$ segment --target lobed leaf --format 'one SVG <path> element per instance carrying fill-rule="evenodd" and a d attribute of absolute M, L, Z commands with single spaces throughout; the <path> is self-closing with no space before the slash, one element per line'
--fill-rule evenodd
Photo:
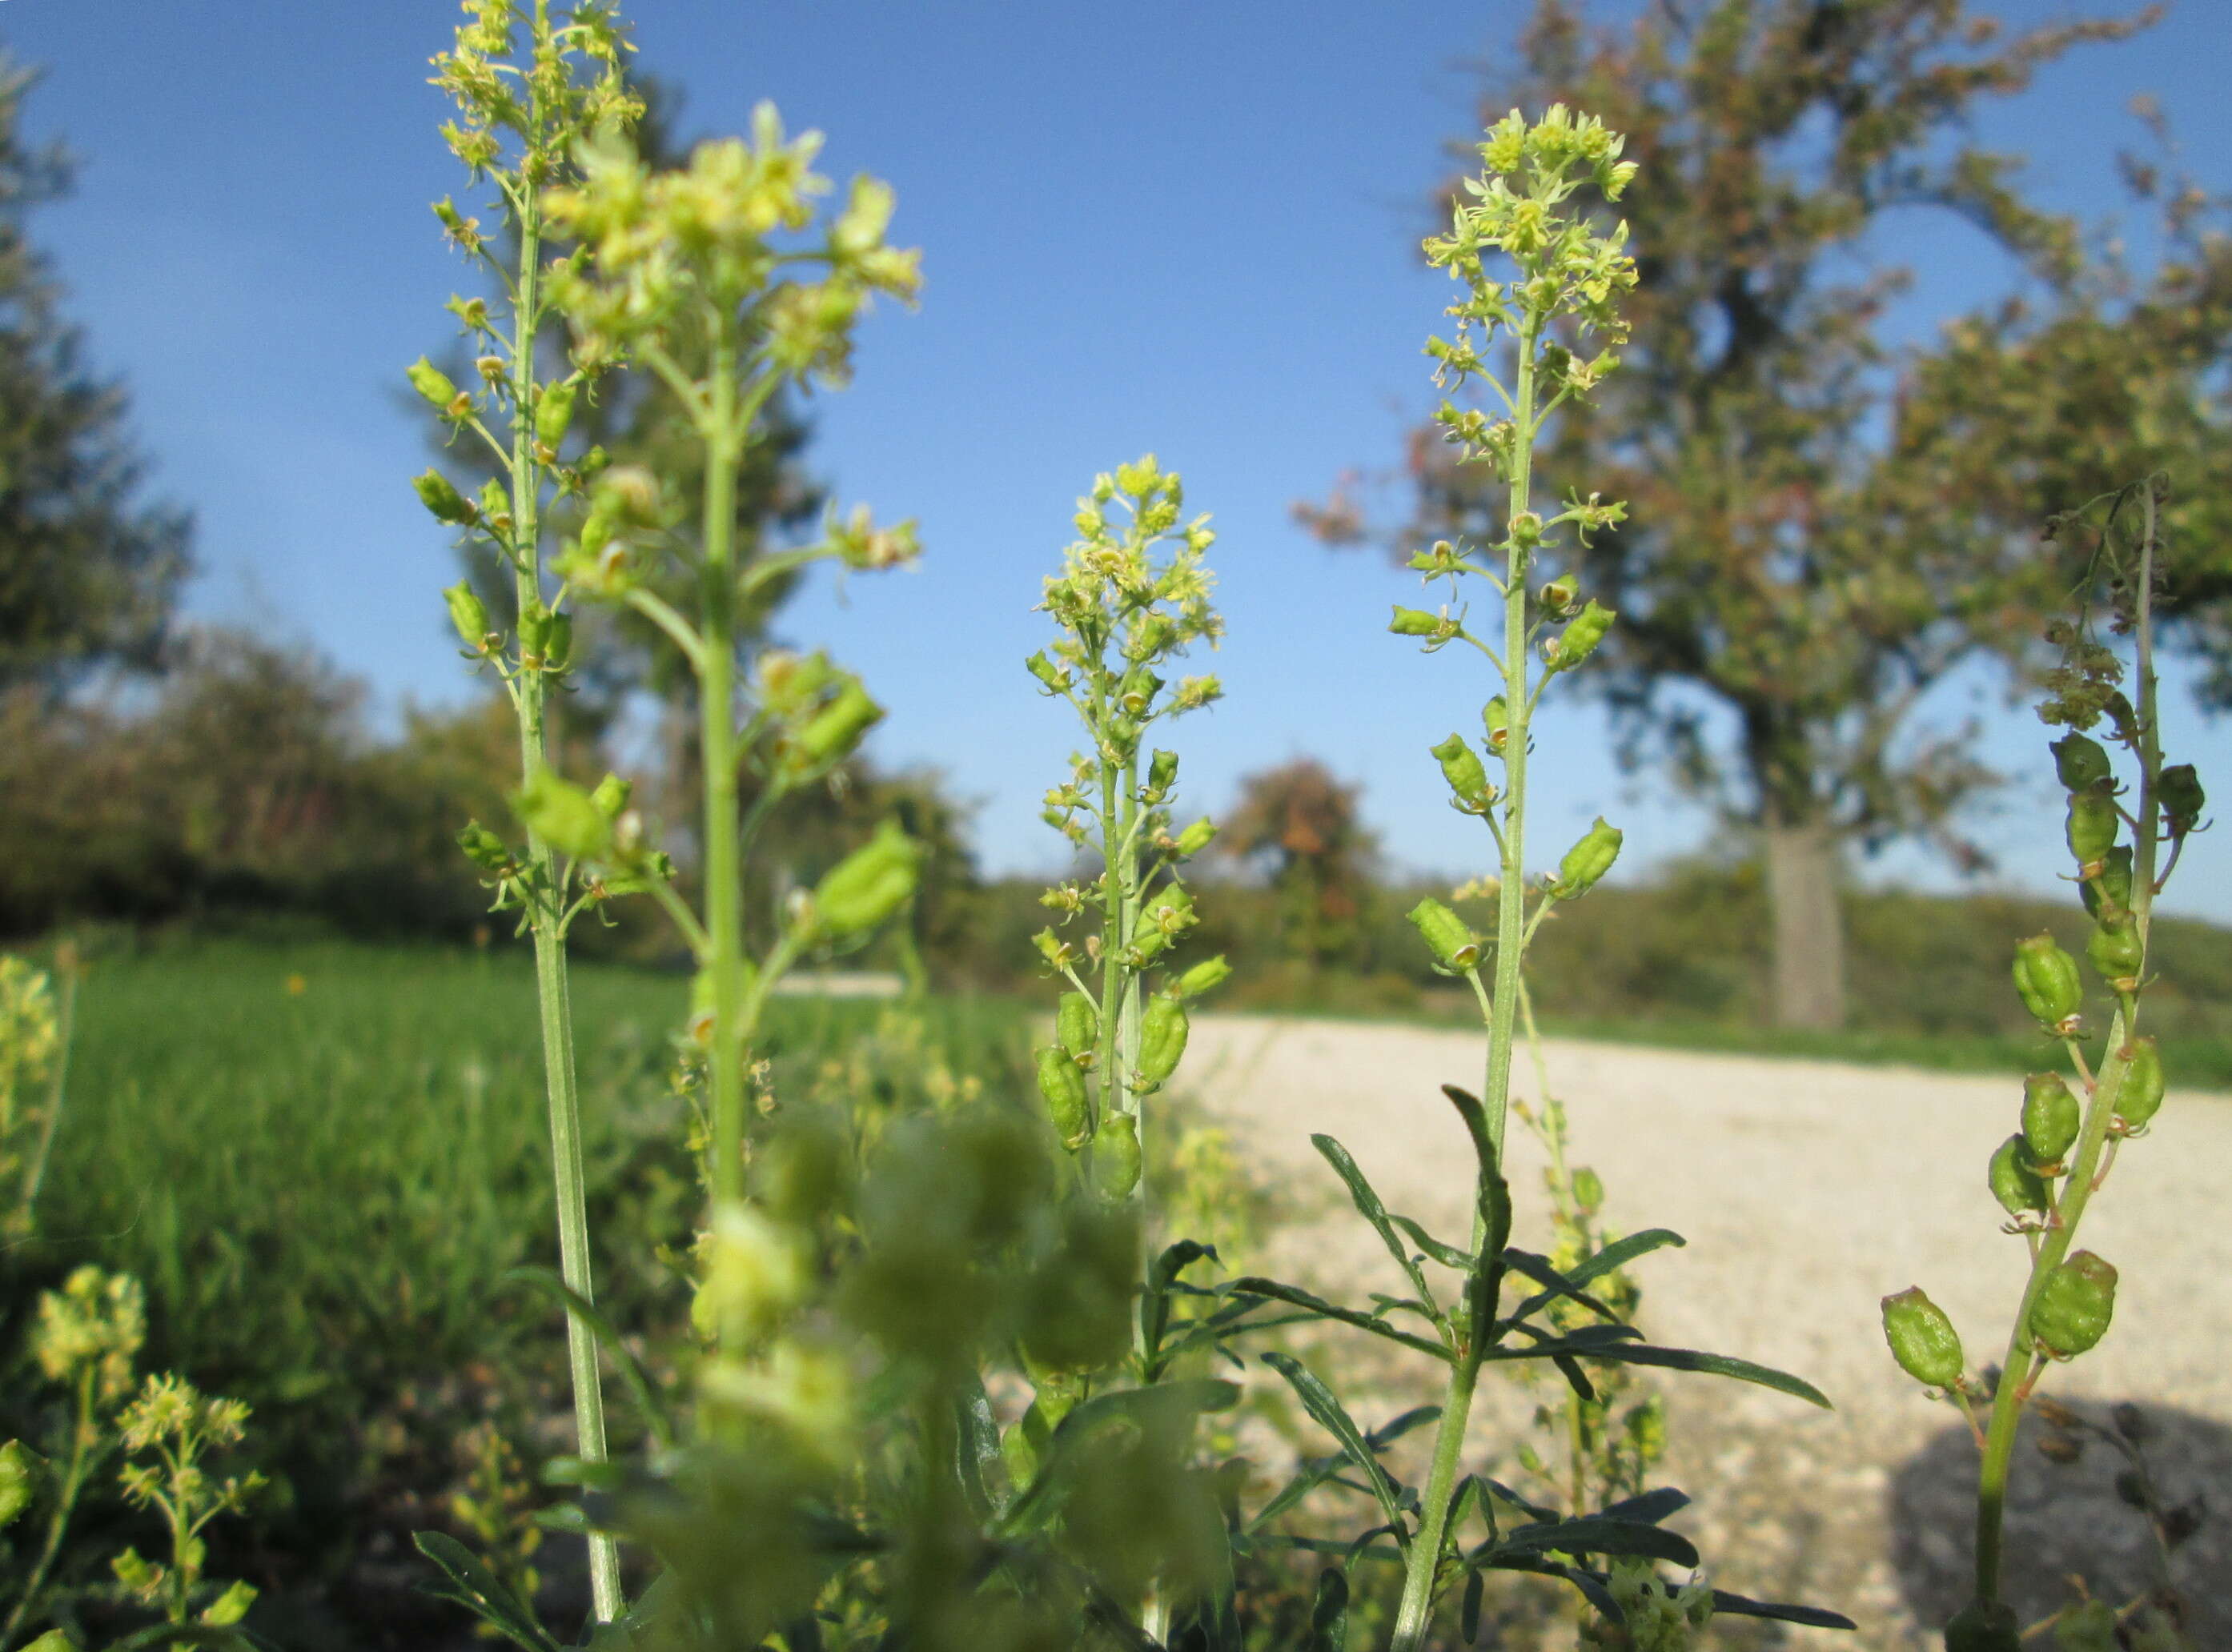
<path fill-rule="evenodd" d="M 1246 1295 L 1286 1302 L 1307 1311 L 1307 1316 L 1351 1325 L 1450 1364 L 1454 1356 L 1445 1344 L 1400 1330 L 1372 1314 L 1333 1304 L 1298 1287 L 1256 1276 L 1247 1276 L 1232 1282 L 1227 1288 L 1236 1295 Z M 1260 1329 L 1273 1324 L 1290 1321 L 1260 1321 L 1245 1328 Z"/>

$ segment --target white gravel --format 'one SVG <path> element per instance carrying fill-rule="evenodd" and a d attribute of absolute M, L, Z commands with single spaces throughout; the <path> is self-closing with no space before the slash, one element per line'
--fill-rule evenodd
<path fill-rule="evenodd" d="M 1673 1448 L 1662 1475 L 1698 1500 L 1686 1521 L 1727 1587 L 1839 1607 L 1862 1623 L 1859 1637 L 1779 1629 L 1723 1644 L 1922 1647 L 1914 1618 L 1951 1610 L 1964 1568 L 1976 1454 L 1951 1408 L 1929 1403 L 1892 1364 L 1880 1338 L 1878 1299 L 1919 1282 L 1963 1330 L 1973 1366 L 1997 1357 L 2024 1273 L 2023 1242 L 2003 1234 L 1982 1176 L 1990 1150 L 2015 1126 L 2021 1079 L 1549 1041 L 1545 1053 L 1550 1084 L 1569 1111 L 1574 1161 L 1599 1170 L 1619 1228 L 1671 1227 L 1690 1241 L 1638 1263 L 1643 1329 L 1655 1341 L 1742 1356 L 1804 1376 L 1831 1396 L 1834 1412 L 1716 1377 L 1677 1377 L 1666 1383 Z M 1379 1241 L 1346 1205 L 1308 1137 L 1323 1130 L 1346 1144 L 1389 1204 L 1454 1241 L 1467 1235 L 1470 1150 L 1439 1085 L 1480 1088 L 1483 1037 L 1388 1024 L 1204 1015 L 1194 1027 L 1185 1082 L 1263 1175 L 1317 1202 L 1271 1241 L 1271 1264 L 1286 1277 L 1354 1302 L 1368 1289 L 1398 1290 Z M 2072 1401 L 2136 1401 L 2167 1430 L 2151 1456 L 2170 1496 L 2205 1490 L 2214 1521 L 2179 1552 L 2177 1577 L 2196 1595 L 2221 1596 L 2232 1575 L 2232 1227 L 2221 1216 L 2232 1174 L 2232 1098 L 2173 1092 L 2150 1137 L 2127 1144 L 2080 1239 L 2122 1270 L 2113 1330 L 2100 1348 L 2049 1377 L 2050 1391 Z M 2060 1576 L 2088 1566 L 2098 1587 L 2137 1586 L 2145 1528 L 2108 1489 L 2119 1462 L 2105 1449 L 2067 1469 L 2020 1452 L 2011 1539 L 2018 1606 L 2041 1615 L 2062 1600 Z M 1514 1120 L 1509 1166 L 1521 1245 L 1546 1243 L 1541 1150 Z M 1508 1395 L 1489 1404 L 1471 1461 L 1487 1467 L 1532 1406 Z M 2232 1610 L 2216 1603 L 2195 1627 L 2203 1648 L 2232 1649 Z M 1514 1092 L 1532 1098 L 1538 1086 L 1522 1058 Z"/>

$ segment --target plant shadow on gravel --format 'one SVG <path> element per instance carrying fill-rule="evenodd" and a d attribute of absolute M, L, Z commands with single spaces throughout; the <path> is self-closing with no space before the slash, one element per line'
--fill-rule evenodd
<path fill-rule="evenodd" d="M 2159 1583 L 2166 1553 L 2169 1580 L 2183 1598 L 2186 1633 L 2197 1648 L 2232 1649 L 2232 1597 L 2222 1586 L 2232 1574 L 2232 1426 L 2171 1408 L 2071 1400 L 2048 1409 L 2065 1426 L 2028 1413 L 2022 1421 L 2016 1456 L 2027 1467 L 2013 1480 L 2007 1510 L 2008 1598 L 2026 1626 L 2077 1600 L 2076 1578 L 2092 1596 L 2120 1606 Z M 1920 1623 L 1943 1623 L 1966 1601 L 1973 1584 L 1973 1515 L 1977 1448 L 1967 1430 L 1956 1427 L 1940 1432 L 1895 1471 L 1887 1494 L 1892 1562 L 1906 1605 Z"/>

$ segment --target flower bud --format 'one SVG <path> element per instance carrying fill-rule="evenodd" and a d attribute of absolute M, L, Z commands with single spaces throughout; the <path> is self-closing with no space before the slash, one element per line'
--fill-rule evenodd
<path fill-rule="evenodd" d="M 577 393 L 575 385 L 569 382 L 551 385 L 543 391 L 536 406 L 535 430 L 538 441 L 555 450 L 561 444 L 569 428 Z"/>
<path fill-rule="evenodd" d="M 2099 1342 L 2111 1324 L 2118 1276 L 2116 1268 L 2089 1251 L 2080 1251 L 2055 1267 L 2041 1286 L 2029 1316 L 2028 1332 L 2046 1352 L 2057 1358 L 2067 1359 L 2089 1351 Z"/>
<path fill-rule="evenodd" d="M 1557 899 L 1573 899 L 1587 892 L 1615 863 L 1625 839 L 1621 830 L 1610 826 L 1599 816 L 1595 819 L 1589 832 L 1567 852 L 1561 862 L 1559 878 L 1551 884 L 1549 892 Z"/>
<path fill-rule="evenodd" d="M 1100 1015 L 1092 998 L 1087 994 L 1074 990 L 1063 993 L 1059 1001 L 1056 1026 L 1059 1044 L 1080 1067 L 1091 1065 L 1097 1049 L 1100 1031 Z"/>
<path fill-rule="evenodd" d="M 1172 1076 L 1183 1055 L 1190 1032 L 1189 1018 L 1182 1002 L 1173 997 L 1158 996 L 1149 1000 L 1141 1017 L 1139 1051 L 1133 1088 L 1141 1091 L 1158 1086 Z"/>
<path fill-rule="evenodd" d="M 536 771 L 512 800 L 514 810 L 527 828 L 564 855 L 579 859 L 597 859 L 610 850 L 612 823 L 594 805 L 589 793 L 546 768 Z"/>
<path fill-rule="evenodd" d="M 892 916 L 915 892 L 921 848 L 889 819 L 880 823 L 871 839 L 834 866 L 816 886 L 812 903 L 814 929 L 817 938 L 844 940 L 873 928 Z"/>
<path fill-rule="evenodd" d="M 2192 764 L 2182 764 L 2164 768 L 2157 784 L 2157 796 L 2165 814 L 2169 829 L 2174 836 L 2182 837 L 2197 829 L 2205 803 L 2205 794 Z"/>
<path fill-rule="evenodd" d="M 1192 999 L 1214 989 L 1231 975 L 1231 967 L 1223 955 L 1218 955 L 1194 964 L 1173 981 L 1167 988 L 1171 994 L 1178 999 Z"/>
<path fill-rule="evenodd" d="M 1066 1149 L 1074 1151 L 1083 1146 L 1088 1137 L 1088 1109 L 1086 1080 L 1080 1066 L 1071 1053 L 1059 1046 L 1045 1046 L 1035 1053 L 1038 1088 L 1046 1103 L 1051 1120 Z"/>
<path fill-rule="evenodd" d="M 427 402 L 438 410 L 447 411 L 460 393 L 454 383 L 423 356 L 406 371 L 411 385 Z"/>
<path fill-rule="evenodd" d="M 1176 853 L 1182 858 L 1192 857 L 1207 847 L 1217 833 L 1217 828 L 1210 819 L 1203 817 L 1185 827 L 1175 839 Z"/>
<path fill-rule="evenodd" d="M 2059 778 L 2065 789 L 2072 794 L 2091 790 L 2112 777 L 2112 769 L 2109 755 L 2102 746 L 2080 732 L 2073 731 L 2063 739 L 2050 744 Z"/>
<path fill-rule="evenodd" d="M 438 521 L 452 525 L 463 525 L 475 522 L 479 514 L 476 507 L 464 499 L 449 480 L 437 470 L 430 470 L 413 480 L 413 486 L 423 504 Z"/>
<path fill-rule="evenodd" d="M 2083 995 L 2075 961 L 2056 943 L 2049 934 L 2042 933 L 2018 943 L 2013 969 L 2015 984 L 2025 1007 L 2049 1032 L 2059 1032 L 2077 1014 Z"/>
<path fill-rule="evenodd" d="M 2125 1050 L 2125 1071 L 2114 1100 L 2113 1113 L 2129 1130 L 2143 1130 L 2159 1110 L 2165 1093 L 2165 1076 L 2158 1044 L 2153 1036 L 2144 1036 L 2133 1040 Z"/>
<path fill-rule="evenodd" d="M 10 1440 L 0 1450 L 0 1529 L 3 1529 L 19 1518 L 33 1500 L 36 1480 L 36 1461 L 20 1440 Z"/>
<path fill-rule="evenodd" d="M 1547 663 L 1553 672 L 1573 669 L 1580 664 L 1599 646 L 1618 614 L 1591 599 L 1547 651 Z"/>
<path fill-rule="evenodd" d="M 1097 1189 L 1105 1198 L 1115 1200 L 1127 1199 L 1140 1182 L 1141 1152 L 1136 1119 L 1129 1114 L 1112 1111 L 1103 1118 L 1093 1136 L 1093 1177 Z"/>
<path fill-rule="evenodd" d="M 2103 863 L 2111 849 L 2115 845 L 2121 822 L 2115 801 L 2103 791 L 2089 790 L 2069 795 L 2066 836 L 2069 849 L 2081 868 L 2089 869 Z"/>
<path fill-rule="evenodd" d="M 2087 957 L 2103 979 L 2113 985 L 2135 978 L 2143 966 L 2144 948 L 2136 923 L 2126 915 L 2113 922 L 2097 924 L 2086 943 Z"/>
<path fill-rule="evenodd" d="M 1392 633 L 1408 636 L 1433 637 L 1441 632 L 1444 621 L 1440 616 L 1424 611 L 1397 606 L 1392 609 L 1392 619 L 1388 629 Z"/>
<path fill-rule="evenodd" d="M 467 580 L 442 592 L 454 627 L 469 651 L 478 656 L 489 652 L 487 641 L 492 628 L 486 606 Z"/>
<path fill-rule="evenodd" d="M 1959 1386 L 1965 1373 L 1965 1364 L 1960 1338 L 1949 1317 L 1917 1286 L 1881 1299 L 1884 1333 L 1897 1362 L 1908 1375 L 1929 1388 L 1950 1390 Z"/>
<path fill-rule="evenodd" d="M 1431 897 L 1423 898 L 1406 916 L 1421 935 L 1439 967 L 1452 973 L 1470 970 L 1479 963 L 1483 951 L 1480 940 L 1452 909 Z"/>
<path fill-rule="evenodd" d="M 607 820 L 616 820 L 625 811 L 632 796 L 632 783 L 608 772 L 591 794 L 591 800 Z"/>
<path fill-rule="evenodd" d="M 1593 1213 L 1602 1206 L 1605 1192 L 1601 1178 L 1593 1168 L 1583 1166 L 1575 1170 L 1573 1176 L 1573 1195 L 1576 1202 L 1585 1213 Z"/>
<path fill-rule="evenodd" d="M 1481 759 L 1459 735 L 1454 732 L 1443 742 L 1429 748 L 1437 761 L 1453 795 L 1454 806 L 1461 812 L 1476 815 L 1485 813 L 1496 795 L 1488 780 Z"/>
<path fill-rule="evenodd" d="M 2039 1168 L 2059 1165 L 2080 1131 L 2082 1112 L 2080 1104 L 2061 1078 L 2053 1073 L 2034 1073 L 2026 1078 L 2021 1136 L 2032 1164 Z"/>
<path fill-rule="evenodd" d="M 2008 1137 L 1995 1152 L 1989 1166 L 1988 1184 L 1995 1198 L 2011 1216 L 2021 1217 L 2027 1214 L 2044 1214 L 2050 1202 L 2045 1182 L 2031 1165 L 2022 1137 L 2018 1134 Z"/>

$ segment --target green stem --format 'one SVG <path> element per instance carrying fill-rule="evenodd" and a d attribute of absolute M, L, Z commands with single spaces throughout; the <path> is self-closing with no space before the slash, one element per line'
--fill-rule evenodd
<path fill-rule="evenodd" d="M 531 829 L 529 835 L 530 915 L 551 1141 L 561 1279 L 585 1302 L 594 1301 L 586 1200 L 586 1183 L 559 867 L 550 845 Z M 539 515 L 542 470 L 535 457 L 532 428 L 541 233 L 538 198 L 530 188 L 520 215 L 520 281 L 514 314 L 512 499 L 516 542 L 527 552 L 515 568 L 516 593 L 522 613 L 542 601 Z M 568 1316 L 568 1359 L 575 1416 L 577 1453 L 585 1464 L 601 1464 L 608 1457 L 597 1348 L 587 1322 L 570 1311 Z M 529 782 L 549 765 L 546 680 L 540 671 L 522 670 L 515 682 L 522 777 Z M 588 1540 L 594 1611 L 598 1622 L 610 1622 L 624 1609 L 617 1546 L 609 1536 L 593 1534 Z M 547 0 L 537 0 L 536 37 L 548 32 Z"/>
<path fill-rule="evenodd" d="M 741 854 L 735 718 L 736 651 L 734 551 L 736 468 L 742 444 L 736 405 L 736 342 L 733 321 L 723 316 L 714 349 L 710 375 L 710 404 L 704 431 L 707 459 L 703 519 L 701 736 L 704 760 L 705 927 L 710 943 L 714 1001 L 710 1084 L 713 1102 L 711 1190 L 717 1206 L 743 1198 L 743 1018 L 744 989 Z"/>
<path fill-rule="evenodd" d="M 1514 539 L 1507 543 L 1504 669 L 1508 725 L 1504 758 L 1507 800 L 1501 839 L 1502 852 L 1494 991 L 1488 1007 L 1489 1040 L 1483 1104 L 1495 1159 L 1502 1166 L 1524 942 L 1524 806 L 1528 711 L 1526 696 L 1526 549 Z M 1418 1652 L 1428 1631 L 1445 1540 L 1449 1506 L 1489 1326 L 1470 1325 L 1448 1382 L 1417 1536 L 1411 1547 L 1392 1645 L 1394 1652 Z M 1530 319 L 1520 333 L 1515 419 L 1516 429 L 1509 515 L 1514 518 L 1528 508 L 1534 435 L 1534 353 L 1540 323 Z M 1483 1215 L 1476 1211 L 1471 1247 L 1476 1253 L 1487 1241 Z"/>
<path fill-rule="evenodd" d="M 36 1202 L 42 1188 L 64 1101 L 74 1036 L 75 1002 L 80 970 L 74 956 L 65 956 L 55 972 L 61 979 L 57 1019 L 57 1052 L 55 1070 L 50 1082 L 47 1106 L 33 1160 L 26 1179 L 21 1220 L 27 1232 L 33 1227 Z"/>
<path fill-rule="evenodd" d="M 40 1552 L 21 1593 L 4 1623 L 0 1624 L 0 1649 L 11 1646 L 28 1616 L 33 1611 L 60 1550 L 87 1473 L 97 1434 L 93 1419 L 95 1369 L 89 1364 L 81 1374 L 78 1384 L 70 1458 Z"/>

